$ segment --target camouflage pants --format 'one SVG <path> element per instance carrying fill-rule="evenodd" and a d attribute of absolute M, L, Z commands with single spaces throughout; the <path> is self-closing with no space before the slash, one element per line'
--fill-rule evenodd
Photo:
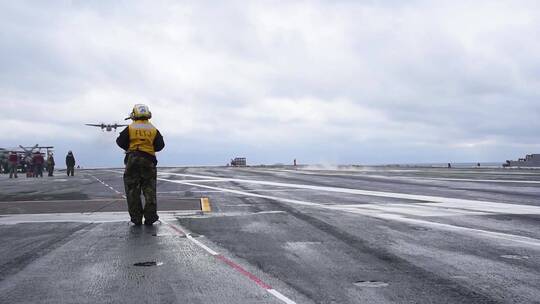
<path fill-rule="evenodd" d="M 19 177 L 17 175 L 17 164 L 15 163 L 11 163 L 9 164 L 9 168 L 10 176 L 8 177 L 12 178 L 14 174 L 15 178 Z"/>
<path fill-rule="evenodd" d="M 74 176 L 74 166 L 67 166 L 67 171 L 66 169 L 67 175 L 68 176 Z"/>
<path fill-rule="evenodd" d="M 42 164 L 38 164 L 34 166 L 34 177 L 43 177 L 43 166 Z"/>
<path fill-rule="evenodd" d="M 147 221 L 154 222 L 158 217 L 157 213 L 156 190 L 156 185 L 157 171 L 153 162 L 146 157 L 130 154 L 128 158 L 124 174 L 124 183 L 127 200 L 128 208 L 131 219 L 133 223 L 141 222 L 143 215 Z M 145 205 L 143 209 L 141 200 L 141 190 L 145 199 Z"/>

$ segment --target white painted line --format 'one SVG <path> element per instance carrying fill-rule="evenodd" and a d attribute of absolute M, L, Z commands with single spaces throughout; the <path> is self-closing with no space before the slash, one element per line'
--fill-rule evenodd
<path fill-rule="evenodd" d="M 497 179 L 478 179 L 456 178 L 439 178 L 435 177 L 415 176 L 393 176 L 375 175 L 371 174 L 367 175 L 366 174 L 360 175 L 348 175 L 338 174 L 342 176 L 357 177 L 376 179 L 391 180 L 406 180 L 419 182 L 440 181 L 470 182 L 489 183 L 502 183 L 525 184 L 540 184 L 540 181 L 534 180 L 519 180 Z"/>
<path fill-rule="evenodd" d="M 186 237 L 194 243 L 198 245 L 198 246 L 202 248 L 210 254 L 213 255 L 218 255 L 218 253 L 205 245 L 199 241 L 193 238 L 191 235 L 187 234 L 186 233 Z"/>
<path fill-rule="evenodd" d="M 53 213 L 31 214 L 12 214 L 0 215 L 0 225 L 9 225 L 21 223 L 61 222 L 74 222 L 95 223 L 118 222 L 129 222 L 129 215 L 125 212 L 92 212 L 90 213 Z M 170 210 L 166 211 L 160 211 L 157 213 L 161 216 L 187 216 L 195 214 L 191 211 L 179 210 Z"/>
<path fill-rule="evenodd" d="M 267 173 L 271 172 L 282 173 L 292 173 L 313 175 L 346 176 L 369 176 L 373 173 L 385 173 L 389 172 L 408 173 L 420 172 L 450 174 L 485 174 L 508 175 L 535 175 L 540 176 L 540 171 L 537 169 L 532 169 L 533 172 L 511 172 L 510 170 L 504 169 L 498 171 L 490 170 L 492 171 L 474 170 L 453 169 L 439 168 L 403 169 L 377 169 L 379 168 L 353 170 L 339 169 L 335 170 L 315 169 L 297 169 L 293 170 L 289 169 L 256 169 L 250 168 L 248 169 L 242 169 L 248 172 L 258 172 Z M 400 177 L 406 177 L 405 175 Z"/>
<path fill-rule="evenodd" d="M 183 180 L 181 181 L 190 182 L 227 182 L 230 180 L 226 179 L 192 179 L 190 180 Z M 169 174 L 163 173 L 159 175 L 167 175 Z"/>
<path fill-rule="evenodd" d="M 393 198 L 431 202 L 445 203 L 447 202 L 467 204 L 472 202 L 476 203 L 481 201 L 465 199 L 441 197 L 437 196 L 432 196 L 411 194 L 391 192 L 374 191 L 348 188 L 325 186 L 318 186 L 302 184 L 296 184 L 275 182 L 255 180 L 233 179 L 228 180 L 241 183 L 248 183 L 284 187 L 322 191 L 333 192 L 371 196 Z M 182 183 L 186 185 L 198 186 L 203 187 L 200 185 L 186 182 L 184 183 L 180 180 L 161 179 L 169 182 Z M 223 190 L 224 188 L 206 186 L 205 188 L 216 190 Z M 184 176 L 187 174 L 179 174 L 167 173 L 175 175 Z M 206 178 L 209 176 L 195 176 L 202 178 Z M 232 190 L 228 189 L 227 192 L 235 193 Z M 193 174 L 188 176 L 194 176 Z"/>
<path fill-rule="evenodd" d="M 424 179 L 431 180 L 452 181 L 474 182 L 487 183 L 503 183 L 534 184 L 540 184 L 540 181 L 532 180 L 496 180 L 476 179 L 471 179 L 451 178 L 422 178 Z"/>
<path fill-rule="evenodd" d="M 370 214 L 381 214 L 386 213 L 399 214 L 409 216 L 432 217 L 454 216 L 463 215 L 478 215 L 491 214 L 486 212 L 443 208 L 439 208 L 436 206 L 426 206 L 418 204 L 376 204 L 370 204 L 344 205 L 328 205 L 327 209 L 346 210 L 365 210 Z"/>
<path fill-rule="evenodd" d="M 238 205 L 232 204 L 227 204 L 225 205 L 221 205 L 224 207 L 250 207 L 254 205 L 251 204 L 236 204 Z"/>
<path fill-rule="evenodd" d="M 374 208 L 382 210 L 401 209 L 400 213 L 404 213 L 410 215 L 437 216 L 444 215 L 473 214 L 488 213 L 523 214 L 540 214 L 540 207 L 536 206 L 490 202 L 438 197 L 429 197 L 433 199 L 429 203 L 407 204 L 361 204 L 355 205 L 355 208 Z M 186 183 L 180 180 L 173 180 L 158 178 L 160 180 L 204 188 L 243 195 L 276 200 L 301 205 L 320 207 L 331 209 L 344 209 L 338 205 L 328 205 L 298 200 L 265 195 L 239 190 L 203 185 L 192 183 Z M 425 210 L 415 210 L 410 208 L 418 208 L 418 206 L 423 206 Z M 431 208 L 438 208 L 437 213 Z M 438 203 L 431 203 L 434 201 Z"/>
<path fill-rule="evenodd" d="M 413 224 L 419 224 L 419 225 L 436 227 L 445 230 L 474 233 L 472 234 L 478 235 L 478 234 L 490 237 L 509 241 L 522 243 L 531 246 L 540 247 L 540 239 L 538 239 L 522 236 L 510 234 L 477 229 L 447 224 L 416 219 L 409 218 L 405 218 L 399 215 L 386 214 L 388 215 L 381 215 L 378 217 L 383 218 L 390 219 Z"/>
<path fill-rule="evenodd" d="M 275 214 L 288 213 L 285 211 L 280 210 L 277 210 L 273 211 L 261 211 L 253 213 L 251 214 Z"/>
<path fill-rule="evenodd" d="M 202 185 L 191 183 L 186 183 L 179 180 L 172 180 L 161 178 L 156 178 L 159 180 L 175 183 L 193 186 L 203 188 L 211 189 L 215 190 L 219 190 L 223 192 L 235 193 L 236 194 L 251 196 L 262 198 L 266 198 L 276 200 L 293 203 L 301 205 L 314 206 L 318 207 L 322 205 L 314 203 L 298 200 L 281 198 L 253 193 L 243 191 L 224 188 L 220 188 L 212 186 Z"/>
<path fill-rule="evenodd" d="M 307 191 L 304 189 L 294 189 L 288 188 L 286 189 L 251 189 L 247 190 L 243 189 L 243 191 L 250 192 L 286 192 L 303 191 Z"/>
<path fill-rule="evenodd" d="M 218 190 L 186 190 L 194 193 L 219 193 L 224 191 Z M 186 191 L 181 191 L 184 192 Z"/>
<path fill-rule="evenodd" d="M 161 221 L 169 226 L 175 230 L 176 230 L 184 234 L 187 238 L 198 246 L 203 249 L 211 255 L 212 255 L 214 256 L 220 254 L 205 245 L 194 238 L 188 233 L 180 226 L 171 224 L 163 220 L 161 220 Z"/>
<path fill-rule="evenodd" d="M 247 190 L 243 189 L 243 191 L 250 192 L 284 192 L 303 191 L 307 191 L 303 189 L 294 189 L 288 188 L 290 189 L 251 189 Z M 182 193 L 187 191 L 195 193 L 219 193 L 224 191 L 218 190 L 187 190 L 185 191 L 177 191 L 177 193 Z M 168 193 L 166 192 L 157 192 L 160 193 Z"/>
<path fill-rule="evenodd" d="M 118 198 L 101 198 L 97 199 L 75 199 L 55 200 L 30 200 L 18 201 L 8 201 L 0 202 L 0 204 L 4 204 L 23 203 L 38 203 L 42 204 L 49 203 L 54 203 L 71 202 L 75 201 L 84 203 L 85 202 L 105 202 L 117 200 L 121 200 Z"/>
<path fill-rule="evenodd" d="M 344 208 L 339 205 L 327 205 L 299 200 L 295 200 L 240 191 L 230 189 L 213 187 L 205 185 L 199 185 L 191 183 L 184 183 L 178 180 L 170 180 L 159 178 L 164 181 L 189 185 L 220 190 L 226 192 L 230 192 L 243 195 L 263 198 L 301 205 L 355 213 L 383 219 L 388 219 L 412 223 L 429 225 L 447 229 L 451 229 L 454 231 L 469 231 L 481 232 L 482 235 L 530 245 L 540 246 L 540 240 L 509 234 L 469 228 L 415 219 L 406 218 L 397 214 L 389 214 L 384 212 L 384 208 L 380 207 L 383 210 L 374 212 L 369 210 L 361 210 L 361 204 L 354 208 Z M 511 205 L 517 208 L 523 207 L 527 208 L 532 206 L 515 205 Z M 481 203 L 477 201 L 472 201 L 470 202 Z M 510 205 L 512 204 L 502 204 L 505 205 Z M 392 206 L 392 204 L 388 204 L 387 205 Z M 464 205 L 458 205 L 462 207 Z"/>
<path fill-rule="evenodd" d="M 158 191 L 157 194 L 182 194 L 186 192 L 203 193 L 218 193 L 223 191 L 207 190 L 182 190 L 180 191 Z"/>
<path fill-rule="evenodd" d="M 273 295 L 280 300 L 287 304 L 295 304 L 297 303 L 293 301 L 287 297 L 282 294 L 278 291 L 274 289 L 267 289 L 268 292 Z"/>
<path fill-rule="evenodd" d="M 62 222 L 71 222 L 94 223 L 119 222 L 126 222 L 129 220 L 126 216 L 126 212 L 96 212 L 92 213 L 58 213 L 36 214 L 18 214 L 4 215 L 0 216 L 0 225 L 12 225 L 22 223 L 39 223 Z"/>
<path fill-rule="evenodd" d="M 370 214 L 375 214 L 388 213 L 399 214 L 407 216 L 421 216 L 425 217 L 442 216 L 471 215 L 500 214 L 540 214 L 540 206 L 523 205 L 502 203 L 494 203 L 480 202 L 475 204 L 472 203 L 467 205 L 462 204 L 444 203 L 417 203 L 413 204 L 395 203 L 380 203 L 358 204 L 332 205 L 325 205 L 326 209 L 356 210 L 355 213 L 359 210 L 365 210 Z"/>
<path fill-rule="evenodd" d="M 447 208 L 485 212 L 491 213 L 518 214 L 540 214 L 540 206 L 528 205 L 511 204 L 505 203 L 483 202 L 471 202 L 465 205 L 456 203 L 449 202 L 447 203 L 423 203 L 418 205 L 420 205 L 441 208 Z"/>
<path fill-rule="evenodd" d="M 484 171 L 480 170 L 476 171 L 476 170 L 471 171 L 471 170 L 466 171 L 458 169 L 452 170 L 442 169 L 444 170 L 433 170 L 428 172 L 432 172 L 434 173 L 455 174 L 464 174 L 462 173 L 471 174 L 489 174 L 510 175 L 540 175 L 540 170 L 539 172 L 537 168 L 528 170 L 533 172 L 511 172 L 512 169 L 504 169 L 500 171 Z M 403 172 L 407 172 L 407 170 L 403 170 Z M 422 170 L 417 170 L 420 171 Z"/>
<path fill-rule="evenodd" d="M 356 189 L 332 187 L 317 186 L 297 184 L 289 184 L 263 181 L 243 180 L 237 180 L 235 181 L 249 183 L 266 184 L 276 186 L 300 188 L 354 194 L 417 200 L 421 201 L 425 201 L 429 203 L 410 205 L 414 206 L 420 205 L 438 208 L 458 209 L 451 211 L 459 213 L 462 210 L 469 210 L 473 212 L 503 213 L 512 214 L 540 214 L 540 207 L 537 206 L 501 203 L 464 199 L 408 194 L 388 192 L 371 191 Z M 184 182 L 181 180 L 174 180 L 158 178 L 160 180 L 177 183 L 225 192 L 271 199 L 303 205 L 321 206 L 323 205 L 309 202 L 258 194 L 243 190 L 237 190 Z M 377 204 L 377 206 L 358 205 L 358 209 L 364 207 L 385 208 L 380 206 L 387 206 L 390 208 L 398 208 L 402 205 L 396 204 L 391 204 L 381 205 Z"/>

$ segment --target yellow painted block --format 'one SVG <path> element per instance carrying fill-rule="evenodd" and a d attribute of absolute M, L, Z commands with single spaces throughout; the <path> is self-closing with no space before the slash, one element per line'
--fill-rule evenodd
<path fill-rule="evenodd" d="M 204 212 L 211 212 L 211 208 L 209 199 L 210 198 L 204 197 L 200 199 L 201 206 L 201 210 Z"/>

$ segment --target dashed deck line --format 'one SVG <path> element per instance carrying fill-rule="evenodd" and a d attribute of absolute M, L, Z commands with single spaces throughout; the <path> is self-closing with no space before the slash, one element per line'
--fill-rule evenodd
<path fill-rule="evenodd" d="M 126 198 L 125 194 L 122 193 L 106 183 L 95 176 L 91 174 L 87 174 L 90 176 L 106 187 L 118 194 L 121 195 L 124 199 Z"/>

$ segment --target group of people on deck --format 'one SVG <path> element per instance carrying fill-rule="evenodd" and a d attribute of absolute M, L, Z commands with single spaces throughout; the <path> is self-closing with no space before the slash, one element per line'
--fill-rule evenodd
<path fill-rule="evenodd" d="M 24 159 L 15 152 L 11 152 L 8 157 L 8 162 L 10 178 L 17 178 L 18 167 L 22 167 L 22 172 L 26 172 L 26 177 L 43 177 L 43 171 L 46 170 L 49 176 L 53 176 L 55 164 L 53 153 L 49 153 L 46 160 L 43 155 L 43 154 L 38 151 L 24 157 Z M 76 161 L 72 152 L 70 150 L 66 156 L 66 165 L 67 169 L 66 171 L 68 176 L 74 176 L 74 170 Z"/>

